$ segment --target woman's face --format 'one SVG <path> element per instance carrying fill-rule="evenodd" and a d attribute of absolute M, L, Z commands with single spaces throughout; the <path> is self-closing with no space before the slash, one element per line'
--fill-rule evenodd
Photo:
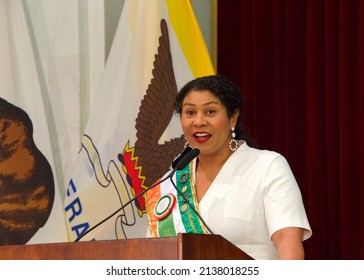
<path fill-rule="evenodd" d="M 183 101 L 182 107 L 181 122 L 186 141 L 194 148 L 199 148 L 201 155 L 222 155 L 230 153 L 229 142 L 231 139 L 231 128 L 235 127 L 238 113 L 233 114 L 230 120 L 227 116 L 227 110 L 219 98 L 209 91 L 206 90 L 198 91 L 193 90 L 186 95 Z"/>

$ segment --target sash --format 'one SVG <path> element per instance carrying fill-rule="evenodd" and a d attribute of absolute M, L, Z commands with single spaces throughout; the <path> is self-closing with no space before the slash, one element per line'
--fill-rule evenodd
<path fill-rule="evenodd" d="M 179 191 L 183 194 L 184 199 L 176 190 L 170 180 L 167 180 L 161 183 L 146 193 L 145 198 L 150 232 L 153 237 L 170 237 L 175 236 L 179 233 L 193 233 L 208 234 L 207 230 L 196 214 L 185 201 L 185 198 L 198 212 L 198 205 L 193 174 L 194 165 L 191 161 L 183 170 L 177 171 L 172 178 L 176 185 Z"/>

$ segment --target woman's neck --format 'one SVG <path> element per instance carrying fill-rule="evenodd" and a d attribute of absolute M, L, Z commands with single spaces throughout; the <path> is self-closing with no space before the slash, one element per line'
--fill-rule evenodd
<path fill-rule="evenodd" d="M 209 172 L 213 170 L 220 170 L 225 163 L 232 154 L 233 152 L 229 150 L 228 152 L 227 152 L 223 155 L 199 155 L 197 162 L 196 169 L 197 172 Z"/>

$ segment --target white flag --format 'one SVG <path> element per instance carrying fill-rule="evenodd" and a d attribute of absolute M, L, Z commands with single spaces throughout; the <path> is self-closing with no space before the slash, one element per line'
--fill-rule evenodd
<path fill-rule="evenodd" d="M 47 243 L 67 240 L 67 232 L 64 211 L 58 183 L 47 120 L 46 112 L 32 46 L 21 0 L 8 1 L 0 0 L 0 7 L 0 245 L 5 245 L 39 243 Z"/>
<path fill-rule="evenodd" d="M 131 203 L 127 203 L 150 186 L 167 171 L 175 157 L 183 150 L 184 140 L 178 119 L 173 113 L 173 104 L 176 93 L 186 82 L 196 77 L 214 74 L 210 58 L 189 0 L 172 1 L 168 0 L 126 0 L 110 54 L 101 83 L 95 98 L 94 104 L 76 161 L 73 175 L 68 188 L 64 205 L 68 223 L 69 239 L 74 240 L 82 236 L 82 240 L 103 239 L 115 239 L 145 237 L 147 230 L 147 222 L 144 199 L 141 195 Z"/>

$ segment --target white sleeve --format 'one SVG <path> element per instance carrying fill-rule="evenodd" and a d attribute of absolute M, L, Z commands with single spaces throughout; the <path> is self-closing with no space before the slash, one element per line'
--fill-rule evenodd
<path fill-rule="evenodd" d="M 263 183 L 265 188 L 264 205 L 267 224 L 270 236 L 276 231 L 286 227 L 299 227 L 305 229 L 303 239 L 304 240 L 310 237 L 312 233 L 306 214 L 300 190 L 295 178 L 287 161 L 283 156 L 279 155 L 273 159 L 263 179 Z"/>

